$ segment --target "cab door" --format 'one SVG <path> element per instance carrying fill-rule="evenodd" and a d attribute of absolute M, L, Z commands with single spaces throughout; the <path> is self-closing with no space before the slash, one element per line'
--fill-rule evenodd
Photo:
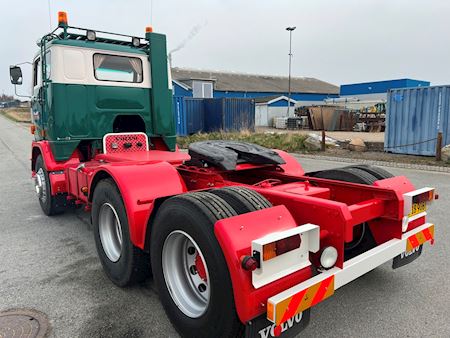
<path fill-rule="evenodd" d="M 38 129 L 43 129 L 43 117 L 42 115 L 43 111 L 42 106 L 43 108 L 43 92 L 42 69 L 42 65 L 41 58 L 37 57 L 33 62 L 32 73 L 33 71 L 32 82 L 32 87 L 31 108 L 32 122 L 40 128 Z M 40 134 L 36 133 L 37 137 Z"/>
<path fill-rule="evenodd" d="M 50 95 L 48 83 L 50 82 L 50 69 L 51 65 L 50 58 L 50 51 L 47 51 L 45 55 L 46 69 L 46 74 L 43 74 L 43 63 L 40 56 L 36 57 L 33 62 L 33 69 L 31 106 L 32 122 L 38 126 L 39 132 L 35 134 L 38 139 L 41 139 L 43 134 L 41 130 L 49 128 L 48 127 L 49 112 L 51 108 L 50 101 Z"/>

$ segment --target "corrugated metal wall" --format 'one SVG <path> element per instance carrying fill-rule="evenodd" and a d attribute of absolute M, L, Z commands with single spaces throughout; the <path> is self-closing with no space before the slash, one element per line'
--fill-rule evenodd
<path fill-rule="evenodd" d="M 209 132 L 222 130 L 227 132 L 245 130 L 255 131 L 255 101 L 252 99 L 226 98 L 222 98 L 220 99 L 205 99 L 205 131 Z"/>
<path fill-rule="evenodd" d="M 181 97 L 173 96 L 173 108 L 175 120 L 177 135 L 181 136 L 185 136 L 199 132 L 204 130 L 204 115 L 205 114 L 204 107 L 205 107 L 203 99 L 190 98 L 186 97 Z"/>
<path fill-rule="evenodd" d="M 175 120 L 177 135 L 184 136 L 204 131 L 208 132 L 221 130 L 226 131 L 254 130 L 255 126 L 255 103 L 253 99 L 220 98 L 221 99 L 204 99 L 173 96 L 173 113 Z"/>
<path fill-rule="evenodd" d="M 436 139 L 438 131 L 443 132 L 443 145 L 450 144 L 450 86 L 435 86 L 431 87 L 396 89 L 390 90 L 388 94 L 386 123 L 385 144 L 385 151 L 404 154 L 435 156 L 436 147 Z"/>
<path fill-rule="evenodd" d="M 427 81 L 416 80 L 412 79 L 398 79 L 396 80 L 391 80 L 381 81 L 362 83 L 349 84 L 340 86 L 340 95 L 343 96 L 379 93 L 386 93 L 388 90 L 396 88 L 428 87 L 431 83 Z"/>

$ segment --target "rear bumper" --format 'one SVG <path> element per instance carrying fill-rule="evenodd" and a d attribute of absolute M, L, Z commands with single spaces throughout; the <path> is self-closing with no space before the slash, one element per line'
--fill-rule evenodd
<path fill-rule="evenodd" d="M 393 239 L 374 248 L 352 259 L 345 262 L 342 269 L 336 267 L 319 274 L 274 296 L 270 297 L 267 302 L 267 319 L 278 326 L 297 314 L 313 306 L 334 294 L 334 291 L 404 252 L 408 252 L 429 240 L 433 245 L 434 237 L 434 225 L 430 223 L 426 223 L 410 231 L 403 234 L 401 239 Z"/>

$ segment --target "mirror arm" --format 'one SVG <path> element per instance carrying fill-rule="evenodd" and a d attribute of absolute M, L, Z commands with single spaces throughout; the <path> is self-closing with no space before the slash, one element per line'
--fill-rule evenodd
<path fill-rule="evenodd" d="M 29 62 L 25 61 L 27 62 L 23 62 L 13 65 L 16 66 L 17 66 L 25 64 L 33 65 L 33 63 Z"/>
<path fill-rule="evenodd" d="M 32 96 L 26 95 L 21 95 L 17 93 L 17 85 L 14 85 L 15 92 L 15 96 L 19 97 L 30 98 L 31 100 Z"/>

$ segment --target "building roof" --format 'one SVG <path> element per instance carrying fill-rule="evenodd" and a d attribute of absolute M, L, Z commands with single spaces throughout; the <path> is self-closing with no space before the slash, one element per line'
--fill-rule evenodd
<path fill-rule="evenodd" d="M 177 81 L 189 86 L 191 85 L 190 81 L 195 80 L 205 80 L 214 81 L 214 90 L 220 91 L 243 92 L 265 92 L 270 93 L 274 92 L 285 93 L 288 91 L 288 77 L 263 75 L 216 71 L 211 71 L 187 69 L 174 67 L 172 70 L 172 78 Z M 308 93 L 335 94 L 339 94 L 339 87 L 329 83 L 314 78 L 302 77 L 291 77 L 291 92 L 296 93 Z"/>
<path fill-rule="evenodd" d="M 267 96 L 254 98 L 256 104 L 265 104 L 269 105 L 278 101 L 283 100 L 287 102 L 289 100 L 287 96 L 282 95 L 280 96 Z M 291 98 L 290 101 L 292 103 L 297 103 L 297 101 Z"/>

